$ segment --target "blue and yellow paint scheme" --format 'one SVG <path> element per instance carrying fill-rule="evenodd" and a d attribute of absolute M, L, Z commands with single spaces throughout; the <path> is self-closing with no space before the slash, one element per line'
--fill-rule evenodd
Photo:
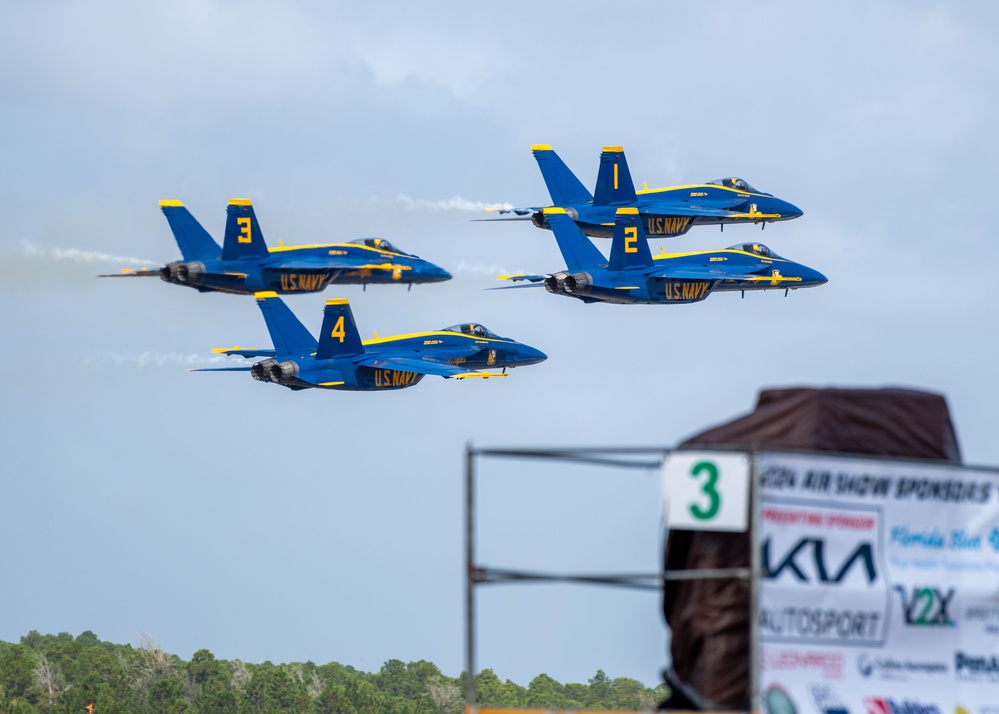
<path fill-rule="evenodd" d="M 550 293 L 578 299 L 586 303 L 599 302 L 626 304 L 682 304 L 702 301 L 715 292 L 741 292 L 780 289 L 784 291 L 821 285 L 828 280 L 816 270 L 781 257 L 761 243 L 738 244 L 725 249 L 654 255 L 650 251 L 641 215 L 635 206 L 617 208 L 609 259 L 587 238 L 564 208 L 544 208 L 544 212 L 567 266 L 566 270 L 544 275 L 503 275 L 498 278 L 515 283 L 498 289 L 543 286 Z"/>
<path fill-rule="evenodd" d="M 456 379 L 506 377 L 508 368 L 537 364 L 547 356 L 535 348 L 495 334 L 478 323 L 463 323 L 440 330 L 361 340 L 347 299 L 327 300 L 319 339 L 314 338 L 274 291 L 256 293 L 256 298 L 275 348 L 262 350 L 237 347 L 213 349 L 214 353 L 262 359 L 249 367 L 204 368 L 192 371 L 248 371 L 258 381 L 275 383 L 296 390 L 315 388 L 362 391 L 396 390 L 417 385 L 426 374 Z"/>
<path fill-rule="evenodd" d="M 548 189 L 554 206 L 562 208 L 588 236 L 612 238 L 617 208 L 632 207 L 637 209 L 647 236 L 657 238 L 683 235 L 696 225 L 720 225 L 754 223 L 765 227 L 766 223 L 795 219 L 804 213 L 793 204 L 753 188 L 743 179 L 732 177 L 696 184 L 636 190 L 631 176 L 623 149 L 620 145 L 603 147 L 595 189 L 592 194 L 588 191 L 548 144 L 536 144 L 531 147 Z M 530 219 L 538 227 L 549 228 L 545 211 L 539 207 L 486 209 Z"/>
<path fill-rule="evenodd" d="M 345 243 L 320 244 L 267 247 L 250 199 L 229 200 L 223 244 L 221 248 L 179 200 L 162 200 L 160 204 L 182 254 L 182 260 L 172 262 L 156 270 L 124 270 L 120 273 L 98 277 L 158 277 L 167 282 L 194 288 L 202 292 L 220 292 L 250 294 L 266 291 L 287 294 L 317 292 L 332 284 L 413 284 L 438 282 L 450 279 L 451 275 L 441 267 L 401 250 L 383 238 L 365 238 Z"/>

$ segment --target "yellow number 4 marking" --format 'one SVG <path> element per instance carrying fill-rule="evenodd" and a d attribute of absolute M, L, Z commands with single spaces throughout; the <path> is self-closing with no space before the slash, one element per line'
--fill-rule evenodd
<path fill-rule="evenodd" d="M 637 244 L 637 227 L 631 226 L 633 227 L 625 227 L 624 232 L 625 237 L 624 246 L 624 253 L 638 253 Z"/>
<path fill-rule="evenodd" d="M 237 238 L 239 243 L 252 243 L 251 224 L 251 219 L 248 217 L 237 218 L 237 223 L 240 227 L 240 232 Z"/>
<path fill-rule="evenodd" d="M 340 343 L 344 343 L 345 335 L 344 316 L 341 315 L 335 324 L 331 333 L 331 336 L 338 339 Z"/>

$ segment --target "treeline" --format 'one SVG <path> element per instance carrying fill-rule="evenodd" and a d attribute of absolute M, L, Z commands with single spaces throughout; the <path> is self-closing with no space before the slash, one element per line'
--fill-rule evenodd
<path fill-rule="evenodd" d="M 45 635 L 32 631 L 17 644 L 0 642 L 0 714 L 50 714 L 65 712 L 84 714 L 90 704 L 96 714 L 250 714 L 284 712 L 308 714 L 460 714 L 464 704 L 463 679 L 444 676 L 434 664 L 424 661 L 406 663 L 388 660 L 377 673 L 367 673 L 336 663 L 249 664 L 238 660 L 218 660 L 207 650 L 198 650 L 188 662 L 163 651 L 155 641 L 144 637 L 136 647 L 103 642 L 89 630 L 74 638 L 71 634 Z M 586 684 L 562 684 L 541 673 L 525 688 L 508 680 L 502 681 L 487 668 L 476 675 L 478 704 L 487 707 L 553 709 L 651 710 L 666 696 L 663 686 L 651 689 L 630 678 L 609 679 L 600 669 Z"/>

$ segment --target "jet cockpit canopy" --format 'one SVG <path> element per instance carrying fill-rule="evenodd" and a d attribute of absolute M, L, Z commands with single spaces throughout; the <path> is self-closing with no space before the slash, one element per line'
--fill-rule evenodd
<path fill-rule="evenodd" d="M 352 240 L 350 243 L 362 245 L 383 251 L 396 253 L 403 255 L 410 255 L 396 247 L 386 239 L 373 237 Z"/>
<path fill-rule="evenodd" d="M 761 257 L 769 259 L 781 259 L 781 256 L 764 245 L 760 243 L 746 243 L 729 246 L 729 250 L 738 250 L 758 255 Z"/>
<path fill-rule="evenodd" d="M 767 194 L 756 189 L 743 179 L 736 177 L 723 178 L 707 182 L 708 185 L 716 185 L 734 189 L 741 191 L 759 194 L 768 196 L 772 194 Z"/>
<path fill-rule="evenodd" d="M 503 339 L 480 324 L 476 323 L 462 323 L 443 328 L 443 331 L 447 331 L 459 333 L 476 337 L 490 338 L 495 339 Z"/>

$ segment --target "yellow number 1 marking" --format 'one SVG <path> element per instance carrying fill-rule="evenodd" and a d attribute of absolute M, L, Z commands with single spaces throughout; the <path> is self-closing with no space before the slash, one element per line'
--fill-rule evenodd
<path fill-rule="evenodd" d="M 243 217 L 241 218 L 237 218 L 237 223 L 240 227 L 240 234 L 236 237 L 239 243 L 252 243 L 251 224 L 251 219 L 248 217 Z"/>
<path fill-rule="evenodd" d="M 637 227 L 631 226 L 633 227 L 625 227 L 624 232 L 625 237 L 624 246 L 624 253 L 638 253 L 637 244 Z"/>
<path fill-rule="evenodd" d="M 343 344 L 345 337 L 344 316 L 341 315 L 335 324 L 331 333 L 331 336 L 338 339 Z"/>

